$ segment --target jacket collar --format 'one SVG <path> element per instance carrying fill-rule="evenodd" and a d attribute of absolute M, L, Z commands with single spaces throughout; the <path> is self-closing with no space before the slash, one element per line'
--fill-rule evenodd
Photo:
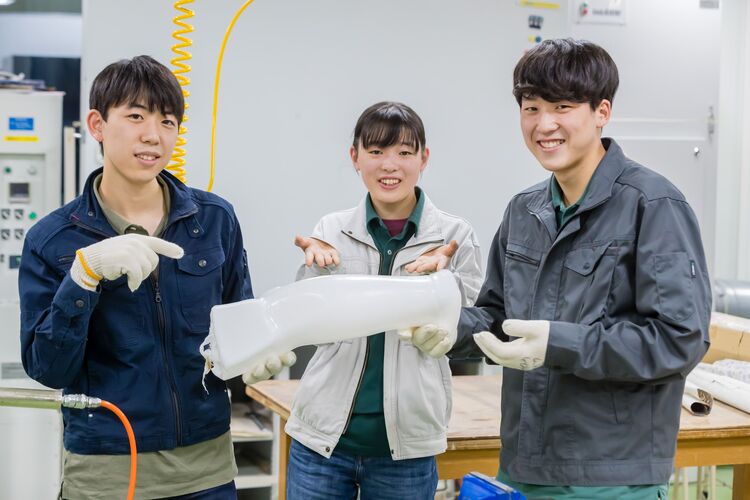
<path fill-rule="evenodd" d="M 442 238 L 438 222 L 438 210 L 426 194 L 422 191 L 421 195 L 424 201 L 421 217 L 417 225 L 417 230 L 407 243 L 407 246 L 417 245 L 421 243 L 432 242 Z M 374 241 L 367 230 L 367 196 L 365 196 L 355 208 L 351 216 L 344 224 L 342 228 L 342 232 L 353 238 L 374 248 L 376 248 Z"/>
<path fill-rule="evenodd" d="M 576 214 L 563 229 L 560 237 L 580 229 L 580 220 L 579 215 L 607 201 L 612 195 L 614 184 L 626 167 L 626 158 L 619 145 L 612 138 L 602 138 L 602 143 L 606 150 L 605 155 L 600 162 L 590 180 L 584 197 L 580 202 Z M 552 198 L 550 182 L 546 182 L 546 188 L 538 191 L 536 196 L 533 196 L 527 205 L 529 212 L 538 216 L 549 232 L 552 240 L 556 239 L 558 230 Z"/>
<path fill-rule="evenodd" d="M 92 172 L 87 179 L 82 193 L 79 198 L 78 202 L 69 218 L 75 223 L 80 223 L 109 236 L 116 236 L 115 232 L 107 220 L 101 207 L 97 201 L 94 192 L 94 180 L 103 170 L 103 166 Z M 170 191 L 170 209 L 167 226 L 177 220 L 196 213 L 198 208 L 191 196 L 190 189 L 165 169 L 158 173 Z"/>
<path fill-rule="evenodd" d="M 579 211 L 580 212 L 593 208 L 608 200 L 612 195 L 614 184 L 624 170 L 626 165 L 626 158 L 619 145 L 612 138 L 603 138 L 602 142 L 606 150 L 606 154 L 600 162 L 589 183 L 588 191 L 580 204 Z"/>

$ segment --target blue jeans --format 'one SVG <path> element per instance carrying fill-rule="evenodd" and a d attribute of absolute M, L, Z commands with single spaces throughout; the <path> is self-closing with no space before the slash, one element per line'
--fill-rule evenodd
<path fill-rule="evenodd" d="M 193 493 L 171 497 L 162 500 L 237 500 L 237 491 L 234 481 L 215 487 Z"/>
<path fill-rule="evenodd" d="M 431 457 L 395 461 L 388 457 L 361 457 L 334 451 L 329 460 L 294 440 L 291 444 L 288 466 L 286 495 L 288 500 L 309 500 L 356 499 L 358 490 L 361 500 L 377 499 L 390 500 L 433 500 L 438 480 L 435 458 Z"/>

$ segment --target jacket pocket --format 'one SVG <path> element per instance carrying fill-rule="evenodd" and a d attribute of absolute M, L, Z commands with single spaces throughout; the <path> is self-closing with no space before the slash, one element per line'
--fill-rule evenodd
<path fill-rule="evenodd" d="M 197 251 L 185 255 L 177 261 L 177 284 L 179 292 L 181 311 L 188 324 L 190 331 L 198 333 L 207 333 L 210 321 L 210 311 L 213 306 L 221 303 L 223 284 L 221 267 L 225 260 L 225 255 L 221 246 Z"/>
<path fill-rule="evenodd" d="M 619 248 L 611 245 L 611 241 L 592 246 L 573 249 L 566 256 L 563 264 L 567 271 L 565 275 L 565 294 L 561 296 L 558 309 L 561 315 L 560 320 L 586 324 L 591 324 L 606 314 L 608 297 L 615 268 Z"/>
<path fill-rule="evenodd" d="M 674 321 L 682 321 L 692 316 L 695 310 L 692 298 L 692 264 L 689 260 L 687 254 L 683 252 L 659 254 L 653 257 L 653 268 L 657 293 L 657 309 L 660 314 Z"/>
<path fill-rule="evenodd" d="M 123 275 L 113 280 L 103 279 L 99 282 L 100 292 L 98 304 L 93 310 L 89 324 L 89 348 L 117 353 L 122 358 L 131 355 L 134 349 L 141 350 L 152 342 L 150 332 L 146 333 L 146 319 L 143 288 L 151 287 L 148 277 L 134 293 L 127 287 L 127 276 Z"/>
<path fill-rule="evenodd" d="M 543 252 L 509 242 L 506 247 L 503 277 L 503 285 L 505 301 L 506 316 L 510 319 L 527 319 L 529 315 L 530 304 L 533 299 L 532 292 L 541 258 Z"/>
<path fill-rule="evenodd" d="M 608 387 L 611 396 L 613 409 L 614 419 L 617 424 L 624 424 L 632 421 L 632 413 L 631 406 L 633 405 L 632 401 L 634 397 L 633 394 L 641 387 L 636 384 L 619 384 L 611 383 Z"/>
<path fill-rule="evenodd" d="M 351 408 L 354 389 L 359 379 L 361 370 L 357 370 L 359 358 L 363 356 L 365 342 L 345 343 L 338 342 L 318 346 L 315 353 L 308 364 L 300 381 L 299 388 L 294 398 L 292 412 L 295 416 L 318 432 L 337 438 L 342 432 Z"/>
<path fill-rule="evenodd" d="M 399 435 L 409 440 L 420 438 L 433 438 L 446 430 L 450 416 L 451 402 L 450 377 L 445 375 L 440 363 L 448 364 L 446 358 L 432 358 L 407 341 L 399 341 L 398 350 L 396 381 L 410 381 L 406 383 L 396 383 L 397 398 L 396 403 L 397 412 L 396 425 Z M 449 373 L 447 365 L 444 370 Z"/>

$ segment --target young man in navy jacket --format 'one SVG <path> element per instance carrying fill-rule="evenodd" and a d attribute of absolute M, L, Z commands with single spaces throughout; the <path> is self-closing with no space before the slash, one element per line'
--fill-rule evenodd
<path fill-rule="evenodd" d="M 233 481 L 236 470 L 229 427 L 230 404 L 225 383 L 209 372 L 203 381 L 204 360 L 198 350 L 208 332 L 211 306 L 252 298 L 251 282 L 239 224 L 232 206 L 219 196 L 189 187 L 164 170 L 172 154 L 185 107 L 179 83 L 167 68 L 146 55 L 108 65 L 92 82 L 87 127 L 102 149 L 103 167 L 90 174 L 81 196 L 40 220 L 26 236 L 19 277 L 23 364 L 29 376 L 47 386 L 106 399 L 118 405 L 131 421 L 138 445 L 138 495 L 142 498 L 159 498 L 191 494 L 190 498 L 237 498 Z M 128 440 L 119 421 L 111 412 L 63 409 L 65 445 L 62 498 L 113 498 L 125 495 L 129 471 Z"/>

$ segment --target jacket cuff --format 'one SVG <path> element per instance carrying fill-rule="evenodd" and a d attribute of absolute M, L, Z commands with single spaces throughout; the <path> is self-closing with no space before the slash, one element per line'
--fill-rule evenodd
<path fill-rule="evenodd" d="M 97 304 L 99 299 L 99 293 L 85 290 L 77 284 L 76 284 L 68 272 L 62 281 L 53 299 L 53 306 L 61 311 L 70 318 L 73 318 L 85 314 L 89 316 Z"/>
<path fill-rule="evenodd" d="M 585 332 L 585 327 L 578 324 L 566 322 L 552 321 L 550 324 L 549 336 L 545 360 L 545 366 L 556 368 L 571 369 L 576 365 Z"/>

